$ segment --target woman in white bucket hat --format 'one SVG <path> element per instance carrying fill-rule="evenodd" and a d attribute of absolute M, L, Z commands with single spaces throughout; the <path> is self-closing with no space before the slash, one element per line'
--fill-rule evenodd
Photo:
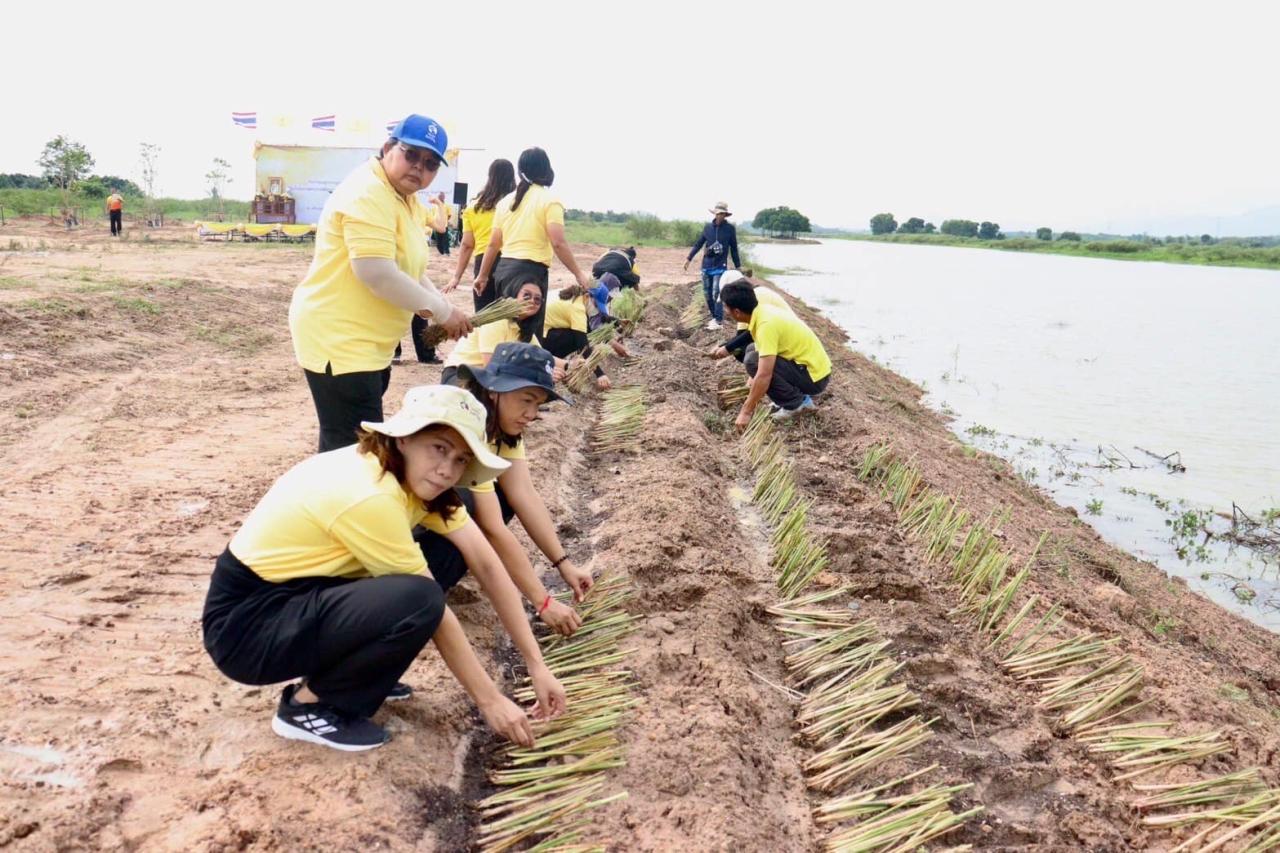
<path fill-rule="evenodd" d="M 477 660 L 435 577 L 461 574 L 449 561 L 463 561 L 480 583 L 528 667 L 538 698 L 537 715 L 550 717 L 564 710 L 565 692 L 544 663 L 515 589 L 501 562 L 462 505 L 454 485 L 473 486 L 489 482 L 510 465 L 487 447 L 484 406 L 467 391 L 446 385 L 410 388 L 397 415 L 382 422 L 363 422 L 358 444 L 314 456 L 292 467 L 263 496 L 216 562 L 203 613 L 204 645 L 220 670 L 236 682 L 258 685 L 300 679 L 284 688 L 271 728 L 279 735 L 347 751 L 369 750 L 388 741 L 387 731 L 369 719 L 386 699 L 409 699 L 410 689 L 398 681 L 430 639 L 494 731 L 519 744 L 533 745 L 528 716 L 499 691 Z"/>

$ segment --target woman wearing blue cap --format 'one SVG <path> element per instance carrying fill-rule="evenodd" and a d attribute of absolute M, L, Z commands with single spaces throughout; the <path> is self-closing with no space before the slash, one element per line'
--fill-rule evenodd
<path fill-rule="evenodd" d="M 507 526 L 512 517 L 518 517 L 526 533 L 573 592 L 575 600 L 580 602 L 593 585 L 591 571 L 574 564 L 557 535 L 556 527 L 532 480 L 523 439 L 524 430 L 538 417 L 539 407 L 548 401 L 565 399 L 555 392 L 553 379 L 554 359 L 548 351 L 528 343 L 499 343 L 486 367 L 460 366 L 458 379 L 483 403 L 487 411 L 486 434 L 490 450 L 511 464 L 496 480 L 459 490 L 469 510 L 514 581 L 547 624 L 564 635 L 572 634 L 582 623 L 577 613 L 548 595 L 523 548 Z"/>
<path fill-rule="evenodd" d="M 361 421 L 382 420 L 382 397 L 389 383 L 392 356 L 415 314 L 440 324 L 455 339 L 470 331 L 471 322 L 451 305 L 426 276 L 429 247 L 425 232 L 428 213 L 415 194 L 430 185 L 444 161 L 448 142 L 445 130 L 429 117 L 411 114 L 397 125 L 377 156 L 358 167 L 342 181 L 325 204 L 317 229 L 314 257 L 306 276 L 294 292 L 288 316 L 297 360 L 304 370 L 320 424 L 319 452 L 354 444 Z"/>

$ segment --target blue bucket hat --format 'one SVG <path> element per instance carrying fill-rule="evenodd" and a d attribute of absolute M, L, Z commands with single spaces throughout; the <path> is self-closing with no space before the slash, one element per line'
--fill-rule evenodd
<path fill-rule="evenodd" d="M 430 150 L 439 156 L 444 166 L 450 165 L 445 161 L 446 152 L 448 148 L 448 136 L 443 127 L 433 119 L 419 114 L 410 114 L 393 128 L 390 135 L 404 144 Z"/>
<path fill-rule="evenodd" d="M 550 400 L 561 400 L 572 405 L 572 400 L 556 392 L 553 379 L 554 357 L 546 350 L 533 344 L 518 342 L 504 342 L 497 345 L 487 368 L 475 368 L 468 365 L 460 365 L 457 373 L 465 379 L 472 379 L 484 389 L 497 393 L 503 393 L 527 387 L 537 387 L 547 392 Z"/>

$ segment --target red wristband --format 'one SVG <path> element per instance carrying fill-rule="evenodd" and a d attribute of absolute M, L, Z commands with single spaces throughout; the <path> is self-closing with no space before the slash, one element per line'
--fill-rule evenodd
<path fill-rule="evenodd" d="M 552 597 L 549 593 L 545 598 L 542 604 L 538 610 L 538 615 L 541 616 L 549 606 L 552 601 Z"/>

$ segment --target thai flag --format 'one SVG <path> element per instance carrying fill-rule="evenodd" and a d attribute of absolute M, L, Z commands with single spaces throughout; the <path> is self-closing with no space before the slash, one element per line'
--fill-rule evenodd
<path fill-rule="evenodd" d="M 233 123 L 237 126 L 249 129 L 256 129 L 257 125 L 257 113 L 256 112 L 232 112 Z"/>
<path fill-rule="evenodd" d="M 311 125 L 313 129 L 332 132 L 336 131 L 336 115 L 328 115 L 316 117 L 311 120 Z"/>

